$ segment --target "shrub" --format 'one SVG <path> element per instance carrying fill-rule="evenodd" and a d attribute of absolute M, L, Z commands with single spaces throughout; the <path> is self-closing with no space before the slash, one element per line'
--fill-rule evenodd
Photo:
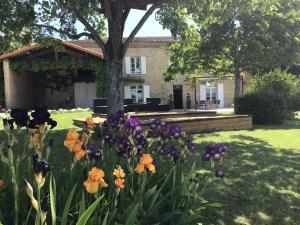
<path fill-rule="evenodd" d="M 292 117 L 295 111 L 299 110 L 300 102 L 300 90 L 300 83 L 299 78 L 286 72 L 279 69 L 274 70 L 262 75 L 258 75 L 252 78 L 251 85 L 247 91 L 247 94 L 235 100 L 235 112 L 239 114 L 249 114 L 253 115 L 253 122 L 257 124 L 278 124 L 282 123 L 286 119 Z"/>
<path fill-rule="evenodd" d="M 298 78 L 293 82 L 289 97 L 288 98 L 288 107 L 290 112 L 292 113 L 298 111 L 300 111 L 300 79 Z"/>
<path fill-rule="evenodd" d="M 287 114 L 286 109 L 286 102 L 283 96 L 270 93 L 249 93 L 235 100 L 235 113 L 240 114 L 249 114 L 253 116 L 253 122 L 256 124 L 278 124 L 283 123 L 285 119 Z"/>
<path fill-rule="evenodd" d="M 280 69 L 276 69 L 274 70 L 269 72 L 265 74 L 261 75 L 254 76 L 251 80 L 251 84 L 248 91 L 250 93 L 262 93 L 260 94 L 268 93 L 272 94 L 274 93 L 280 95 L 281 95 L 286 98 L 289 96 L 293 85 L 297 79 L 295 76 L 290 74 L 285 71 L 281 71 Z"/>
<path fill-rule="evenodd" d="M 147 128 L 143 128 L 137 118 L 127 118 L 122 112 L 110 117 L 100 126 L 95 126 L 91 117 L 87 119 L 81 132 L 74 129 L 69 130 L 64 141 L 65 151 L 59 151 L 53 147 L 53 140 L 46 145 L 44 143 L 49 130 L 57 125 L 45 108 L 32 112 L 30 118 L 25 110 L 12 110 L 11 118 L 3 120 L 6 136 L 0 148 L 0 195 L 1 199 L 0 210 L 0 221 L 6 224 L 35 224 L 69 225 L 121 224 L 129 225 L 140 224 L 197 224 L 201 219 L 201 210 L 206 206 L 206 202 L 202 199 L 201 194 L 206 183 L 211 180 L 209 176 L 201 174 L 195 170 L 191 158 L 197 150 L 190 137 L 183 132 L 179 126 L 173 125 L 169 126 L 159 119 L 154 120 Z M 223 179 L 224 175 L 221 167 L 222 163 L 222 156 L 229 150 L 225 144 L 207 145 L 202 156 L 203 161 L 212 161 L 211 166 L 216 167 L 215 176 Z M 18 127 L 17 131 L 12 130 L 15 123 Z M 21 129 L 24 125 L 28 129 Z M 62 165 L 57 165 L 59 160 Z"/>

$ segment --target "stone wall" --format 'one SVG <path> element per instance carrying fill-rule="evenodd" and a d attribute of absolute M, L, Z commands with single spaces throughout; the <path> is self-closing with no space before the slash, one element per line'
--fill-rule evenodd
<path fill-rule="evenodd" d="M 41 87 L 37 84 L 37 80 L 35 76 L 29 73 L 17 73 L 9 68 L 9 60 L 5 59 L 4 61 L 3 59 L 4 77 L 5 99 L 7 108 L 21 108 L 32 109 L 38 106 L 42 105 L 46 105 L 48 108 L 53 109 L 62 107 L 65 108 L 68 106 L 65 103 L 66 98 L 69 97 L 73 98 L 74 94 L 74 85 L 72 85 L 65 90 L 58 91 L 47 89 Z M 68 107 L 73 108 L 73 103 Z"/>
<path fill-rule="evenodd" d="M 27 73 L 19 74 L 9 68 L 9 60 L 4 58 L 3 62 L 4 76 L 5 99 L 7 108 L 31 108 L 33 105 L 35 100 L 33 96 L 34 96 L 35 90 L 34 80 L 32 75 Z"/>
<path fill-rule="evenodd" d="M 167 104 L 169 100 L 169 96 L 172 94 L 173 96 L 173 85 L 182 85 L 183 89 L 183 107 L 186 108 L 186 97 L 189 92 L 191 98 L 192 104 L 192 108 L 196 107 L 195 106 L 195 91 L 191 80 L 187 81 L 185 76 L 180 76 L 171 82 L 165 82 L 162 74 L 169 67 L 170 54 L 168 50 L 169 45 L 165 44 L 156 44 L 151 46 L 145 45 L 134 45 L 129 48 L 127 52 L 126 56 L 132 57 L 137 56 L 145 56 L 147 59 L 147 75 L 138 75 L 134 76 L 130 75 L 124 77 L 139 78 L 144 78 L 144 83 L 150 86 L 150 96 L 153 97 L 161 98 L 162 103 Z M 223 83 L 224 87 L 224 107 L 232 107 L 234 100 L 234 79 L 221 79 L 215 83 Z M 199 101 L 200 97 L 200 88 L 201 82 L 197 79 L 196 88 L 196 100 Z M 129 83 L 125 83 L 125 85 L 130 85 L 135 83 L 131 80 Z"/>

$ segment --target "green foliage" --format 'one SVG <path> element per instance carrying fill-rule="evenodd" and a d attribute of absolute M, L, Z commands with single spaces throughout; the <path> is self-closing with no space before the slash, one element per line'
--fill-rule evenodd
<path fill-rule="evenodd" d="M 298 77 L 291 74 L 286 71 L 282 71 L 279 69 L 275 69 L 265 74 L 256 76 L 251 79 L 251 85 L 247 91 L 251 93 L 257 93 L 263 95 L 266 93 L 271 94 L 282 96 L 286 102 L 285 108 L 288 112 L 292 113 L 296 111 L 300 110 L 300 80 Z"/>
<path fill-rule="evenodd" d="M 247 91 L 249 93 L 244 96 L 237 99 L 235 103 L 235 109 L 236 113 L 241 114 L 252 114 L 254 123 L 261 124 L 281 123 L 287 118 L 292 115 L 295 111 L 299 110 L 300 101 L 299 96 L 300 85 L 300 81 L 297 77 L 279 69 L 276 69 L 265 74 L 256 76 L 251 79 L 251 85 Z"/>
<path fill-rule="evenodd" d="M 299 61 L 300 29 L 300 2 L 279 0 L 273 1 L 265 1 L 232 0 L 228 1 L 191 1 L 189 6 L 185 6 L 181 4 L 175 5 L 166 5 L 162 12 L 163 16 L 158 17 L 165 26 L 171 29 L 172 32 L 183 37 L 180 42 L 173 45 L 171 49 L 172 59 L 172 63 L 166 74 L 166 80 L 173 79 L 176 74 L 188 74 L 192 75 L 204 71 L 212 73 L 218 76 L 229 74 L 237 74 L 237 77 L 243 71 L 249 71 L 253 73 L 268 71 L 273 68 L 284 65 L 289 65 Z M 181 29 L 184 23 L 179 21 L 189 21 L 189 27 L 194 27 L 193 32 L 188 29 Z"/>
<path fill-rule="evenodd" d="M 4 75 L 3 68 L 3 64 L 1 64 L 0 67 L 0 105 L 1 107 L 5 106 L 5 98 L 4 83 Z"/>
<path fill-rule="evenodd" d="M 40 211 L 32 208 L 30 200 L 26 195 L 25 186 L 22 181 L 23 176 L 32 184 L 32 195 L 41 204 L 41 198 L 48 190 L 50 194 L 50 205 L 46 220 L 47 224 L 54 225 L 76 224 L 89 225 L 100 224 L 107 225 L 112 224 L 117 225 L 126 224 L 130 225 L 137 224 L 183 224 L 195 224 L 201 220 L 201 214 L 207 203 L 201 196 L 206 182 L 210 180 L 210 176 L 202 175 L 194 170 L 194 164 L 189 163 L 187 154 L 175 163 L 165 156 L 157 153 L 157 146 L 150 142 L 148 151 L 156 157 L 156 173 L 145 172 L 140 175 L 133 170 L 139 159 L 134 156 L 129 159 L 123 158 L 116 155 L 115 145 L 109 146 L 105 145 L 105 149 L 102 153 L 101 159 L 96 161 L 89 157 L 76 161 L 65 147 L 59 150 L 58 146 L 62 146 L 63 140 L 66 134 L 66 129 L 58 134 L 54 141 L 55 146 L 45 145 L 44 141 L 49 141 L 45 136 L 50 133 L 47 127 L 41 139 L 35 139 L 37 144 L 42 139 L 42 151 L 35 150 L 40 158 L 50 163 L 52 170 L 51 175 L 45 176 L 46 182 L 41 188 L 37 188 L 37 180 L 32 168 L 31 155 L 34 149 L 29 149 L 27 141 L 33 136 L 27 129 L 19 129 L 13 132 L 5 125 L 5 132 L 8 136 L 4 138 L 0 150 L 0 178 L 7 182 L 5 190 L 0 190 L 1 201 L 0 210 L 0 219 L 7 224 L 15 224 L 15 210 L 11 210 L 14 205 L 23 205 L 18 211 L 19 221 L 25 221 L 24 225 L 31 224 L 40 224 Z M 102 168 L 105 172 L 105 180 L 108 184 L 107 188 L 102 188 L 95 194 L 87 193 L 83 185 L 83 181 L 89 178 L 88 171 L 94 167 Z M 117 189 L 114 182 L 116 178 L 112 173 L 118 164 L 125 170 L 125 188 Z M 101 146 L 102 140 L 99 141 L 99 135 L 98 130 L 93 131 L 84 127 L 80 141 L 85 134 L 96 147 Z M 6 156 L 8 148 L 11 152 L 11 157 Z M 10 191 L 18 188 L 15 195 Z M 177 140 L 169 140 L 176 145 Z M 177 144 L 184 144 L 182 139 Z M 15 167 L 14 173 L 9 172 Z M 129 134 L 131 142 L 133 137 Z M 5 159 L 11 159 L 12 163 Z M 12 174 L 16 174 L 12 180 Z M 157 140 L 162 140 L 159 136 Z M 18 180 L 15 184 L 14 179 Z"/>
<path fill-rule="evenodd" d="M 19 72 L 23 71 L 34 72 L 38 73 L 41 72 L 45 72 L 59 70 L 74 70 L 78 69 L 89 70 L 93 70 L 95 74 L 97 87 L 97 97 L 105 97 L 107 94 L 107 90 L 106 75 L 104 63 L 102 61 L 90 58 L 64 58 L 56 60 L 54 59 L 47 59 L 41 58 L 39 59 L 34 59 L 25 63 L 23 60 L 18 60 L 10 62 L 10 67 L 14 70 Z M 73 76 L 71 76 L 72 81 L 67 81 L 67 84 L 70 85 L 74 83 L 75 81 Z M 54 78 L 54 81 L 61 82 Z M 60 51 L 64 51 L 61 48 Z"/>
<path fill-rule="evenodd" d="M 92 214 L 95 210 L 98 205 L 102 199 L 103 197 L 103 195 L 97 199 L 90 207 L 86 210 L 85 211 L 79 218 L 77 223 L 75 224 L 78 225 L 86 225 Z"/>
<path fill-rule="evenodd" d="M 253 116 L 253 122 L 256 124 L 282 124 L 287 117 L 286 100 L 283 96 L 272 93 L 264 93 L 250 93 L 240 97 L 235 100 L 235 114 L 249 114 Z"/>
<path fill-rule="evenodd" d="M 276 93 L 282 95 L 282 96 L 287 98 L 289 95 L 293 86 L 298 79 L 294 76 L 290 74 L 285 71 L 281 71 L 280 69 L 276 69 L 267 73 L 262 75 L 258 75 L 252 78 L 251 80 L 251 84 L 249 88 L 248 92 L 265 93 Z"/>

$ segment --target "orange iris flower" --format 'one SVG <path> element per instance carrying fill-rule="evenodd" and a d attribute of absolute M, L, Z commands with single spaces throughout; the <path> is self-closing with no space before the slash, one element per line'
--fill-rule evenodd
<path fill-rule="evenodd" d="M 86 123 L 88 128 L 92 130 L 93 130 L 95 126 L 94 123 L 94 122 L 92 117 L 90 117 L 86 119 Z"/>
<path fill-rule="evenodd" d="M 64 146 L 68 148 L 70 152 L 75 153 L 75 156 L 76 160 L 80 160 L 81 158 L 85 156 L 85 152 L 82 148 L 83 143 L 78 139 L 79 137 L 79 133 L 74 129 L 70 129 L 68 132 L 66 137 L 64 141 Z"/>
<path fill-rule="evenodd" d="M 125 187 L 125 179 L 123 179 L 125 176 L 126 175 L 121 167 L 118 165 L 116 169 L 115 168 L 113 174 L 116 178 L 115 183 L 117 189 L 121 189 Z"/>
<path fill-rule="evenodd" d="M 94 167 L 89 171 L 88 175 L 88 179 L 84 182 L 84 186 L 85 186 L 87 192 L 93 194 L 98 192 L 99 188 L 107 187 L 109 185 L 105 182 L 104 178 L 105 174 L 103 170 L 95 167 Z"/>
<path fill-rule="evenodd" d="M 134 170 L 136 172 L 139 174 L 143 173 L 145 170 L 146 167 L 151 173 L 155 173 L 156 171 L 155 165 L 153 163 L 153 159 L 151 155 L 152 154 L 143 154 L 139 161 L 139 162 Z"/>

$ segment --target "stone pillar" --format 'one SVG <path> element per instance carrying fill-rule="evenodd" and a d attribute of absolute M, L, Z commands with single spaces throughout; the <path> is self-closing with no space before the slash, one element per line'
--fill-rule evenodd
<path fill-rule="evenodd" d="M 4 81 L 5 97 L 5 101 L 7 109 L 12 107 L 12 95 L 11 91 L 12 89 L 11 87 L 12 83 L 12 79 L 11 72 L 12 72 L 9 67 L 9 61 L 8 59 L 4 59 L 3 62 Z"/>
<path fill-rule="evenodd" d="M 10 64 L 9 59 L 4 59 L 3 62 L 4 77 L 5 97 L 6 107 L 9 108 L 24 108 L 31 109 L 34 101 L 32 93 L 33 93 L 33 89 L 35 88 L 32 83 L 33 79 L 32 75 L 27 73 L 21 74 L 19 74 L 14 71 L 10 69 Z"/>

